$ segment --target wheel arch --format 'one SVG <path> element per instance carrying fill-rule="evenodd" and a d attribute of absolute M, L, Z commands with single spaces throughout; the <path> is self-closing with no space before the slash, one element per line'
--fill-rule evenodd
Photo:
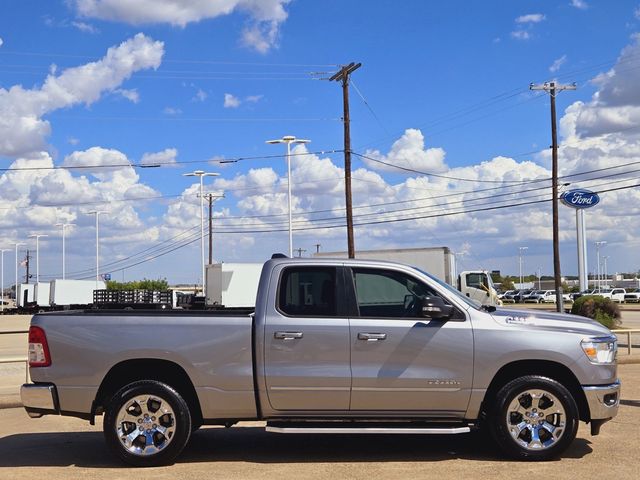
<path fill-rule="evenodd" d="M 126 385 L 139 380 L 154 380 L 167 384 L 176 390 L 188 404 L 191 414 L 194 423 L 203 421 L 202 410 L 196 390 L 189 376 L 183 368 L 174 362 L 162 359 L 145 358 L 147 359 L 132 359 L 123 361 L 113 366 L 108 372 L 101 383 L 92 406 L 92 415 L 103 413 L 105 407 L 116 392 Z"/>
<path fill-rule="evenodd" d="M 590 421 L 590 412 L 584 392 L 577 378 L 569 368 L 562 364 L 557 362 L 546 360 L 518 360 L 505 365 L 499 369 L 494 376 L 486 392 L 481 405 L 481 411 L 483 416 L 487 413 L 489 406 L 502 386 L 517 378 L 529 375 L 536 375 L 549 378 L 558 382 L 568 389 L 575 401 L 579 412 L 579 417 L 581 421 Z"/>

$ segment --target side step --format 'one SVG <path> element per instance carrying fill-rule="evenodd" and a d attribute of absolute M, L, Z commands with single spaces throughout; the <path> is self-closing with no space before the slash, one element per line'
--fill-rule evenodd
<path fill-rule="evenodd" d="M 266 431 L 271 433 L 292 434 L 423 434 L 436 435 L 441 434 L 445 435 L 469 433 L 472 429 L 468 426 L 436 426 L 414 425 L 399 422 L 395 425 L 391 424 L 381 424 L 362 422 L 332 422 L 328 423 L 314 422 L 268 422 L 266 426 Z"/>

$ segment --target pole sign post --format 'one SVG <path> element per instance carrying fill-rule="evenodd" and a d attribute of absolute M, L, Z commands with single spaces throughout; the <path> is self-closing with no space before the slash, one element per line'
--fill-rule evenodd
<path fill-rule="evenodd" d="M 592 207 L 598 204 L 600 200 L 600 198 L 597 193 L 582 189 L 575 189 L 563 193 L 560 197 L 560 200 L 566 205 L 578 209 L 583 209 Z"/>
<path fill-rule="evenodd" d="M 575 209 L 576 213 L 577 242 L 578 258 L 578 271 L 580 290 L 583 291 L 588 288 L 588 281 L 586 228 L 584 216 L 585 210 L 599 204 L 600 198 L 597 193 L 584 189 L 575 189 L 564 192 L 559 198 L 565 205 Z"/>

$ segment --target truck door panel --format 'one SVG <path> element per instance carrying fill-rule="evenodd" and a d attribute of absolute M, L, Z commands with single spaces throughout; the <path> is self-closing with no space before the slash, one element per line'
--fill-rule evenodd
<path fill-rule="evenodd" d="M 277 302 L 267 315 L 265 327 L 265 368 L 267 395 L 272 408 L 279 411 L 300 410 L 348 410 L 349 404 L 351 376 L 349 360 L 349 326 L 347 317 L 338 315 L 336 293 L 338 276 L 336 267 L 307 267 L 285 267 L 279 276 L 279 286 Z"/>
<path fill-rule="evenodd" d="M 436 416 L 462 416 L 467 408 L 472 381 L 473 341 L 470 323 L 464 320 L 462 311 L 459 319 L 448 321 L 429 320 L 418 316 L 421 296 L 436 294 L 425 285 L 405 273 L 376 269 L 352 268 L 353 276 L 360 316 L 350 318 L 352 386 L 351 411 L 423 411 Z"/>

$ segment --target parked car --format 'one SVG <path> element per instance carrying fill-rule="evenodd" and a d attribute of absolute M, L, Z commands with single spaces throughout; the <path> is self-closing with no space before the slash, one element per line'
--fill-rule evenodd
<path fill-rule="evenodd" d="M 515 295 L 516 291 L 517 290 L 508 290 L 498 295 L 498 298 L 504 303 L 515 303 L 513 296 Z"/>
<path fill-rule="evenodd" d="M 627 290 L 624 296 L 624 302 L 627 303 L 640 303 L 640 289 L 635 288 L 633 289 Z"/>
<path fill-rule="evenodd" d="M 155 466 L 173 462 L 187 444 L 193 431 L 205 424 L 230 426 L 245 420 L 265 420 L 267 432 L 286 434 L 463 434 L 483 427 L 507 455 L 520 460 L 547 460 L 561 455 L 574 441 L 580 420 L 591 424 L 591 435 L 597 435 L 602 425 L 617 415 L 621 393 L 616 364 L 617 340 L 607 328 L 589 318 L 548 312 L 505 309 L 480 304 L 433 276 L 409 266 L 371 260 L 274 258 L 263 265 L 255 309 L 200 311 L 179 310 L 58 312 L 34 315 L 29 331 L 29 372 L 32 382 L 21 386 L 21 402 L 31 418 L 51 414 L 73 416 L 93 422 L 101 414 L 106 443 L 119 459 L 137 466 Z"/>
<path fill-rule="evenodd" d="M 536 290 L 524 298 L 524 303 L 540 303 L 548 301 L 547 298 L 550 294 L 554 294 L 554 302 L 555 300 L 555 293 L 550 290 Z"/>

